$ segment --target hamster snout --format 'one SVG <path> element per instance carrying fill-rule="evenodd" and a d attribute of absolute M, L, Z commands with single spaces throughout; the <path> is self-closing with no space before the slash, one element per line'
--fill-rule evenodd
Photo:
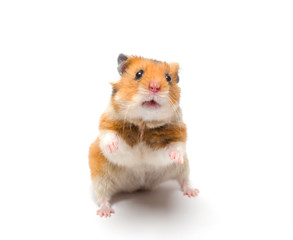
<path fill-rule="evenodd" d="M 153 82 L 152 80 L 149 86 L 150 91 L 155 93 L 159 91 L 160 89 L 160 83 L 158 83 L 158 82 L 153 80 Z"/>

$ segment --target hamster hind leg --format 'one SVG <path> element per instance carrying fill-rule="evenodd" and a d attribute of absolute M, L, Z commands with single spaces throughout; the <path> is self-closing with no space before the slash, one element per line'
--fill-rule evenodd
<path fill-rule="evenodd" d="M 199 194 L 199 190 L 197 188 L 193 188 L 190 184 L 188 179 L 183 179 L 179 180 L 179 185 L 180 183 L 181 190 L 185 196 L 191 197 L 195 197 Z"/>
<path fill-rule="evenodd" d="M 104 156 L 99 146 L 99 141 L 98 139 L 90 146 L 89 157 L 89 166 L 91 171 L 91 175 L 92 183 L 94 190 L 97 202 L 100 207 L 97 211 L 97 215 L 104 217 L 110 217 L 114 211 L 111 207 L 110 201 L 112 196 L 117 192 L 114 185 L 109 172 L 113 168 L 106 158 Z"/>
<path fill-rule="evenodd" d="M 190 183 L 189 178 L 189 165 L 188 160 L 186 154 L 184 157 L 184 164 L 180 165 L 179 168 L 180 169 L 178 172 L 176 179 L 178 182 L 182 191 L 184 196 L 192 197 L 196 197 L 199 193 L 199 191 L 197 188 L 193 188 Z"/>
<path fill-rule="evenodd" d="M 97 202 L 99 206 L 99 208 L 96 212 L 98 216 L 103 217 L 109 217 L 115 212 L 111 206 L 111 205 L 110 201 L 113 195 L 117 192 L 108 182 L 110 180 L 105 179 L 101 176 L 95 177 L 97 178 L 92 179 L 92 181 Z"/>

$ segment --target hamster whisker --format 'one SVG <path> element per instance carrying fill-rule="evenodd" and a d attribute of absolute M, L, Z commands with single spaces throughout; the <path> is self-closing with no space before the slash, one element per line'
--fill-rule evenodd
<path fill-rule="evenodd" d="M 146 96 L 151 96 L 166 97 L 168 95 L 168 91 L 160 92 L 156 93 L 156 95 L 152 95 L 150 91 L 145 89 L 140 89 L 140 94 Z"/>
<path fill-rule="evenodd" d="M 172 100 L 174 100 L 176 102 L 175 98 L 177 97 L 173 94 L 175 93 L 169 92 L 169 94 L 172 98 Z"/>
<path fill-rule="evenodd" d="M 175 106 L 170 97 L 168 99 L 170 103 L 170 105 L 174 113 L 175 113 L 175 117 L 178 122 L 181 118 L 180 115 L 177 110 L 178 110 L 178 107 Z"/>
<path fill-rule="evenodd" d="M 177 104 L 175 107 L 175 105 L 171 100 L 171 98 L 174 102 L 174 100 L 171 95 L 169 99 L 171 102 L 171 103 L 175 109 L 176 117 L 177 115 L 178 120 L 181 120 L 181 116 L 180 111 Z"/>

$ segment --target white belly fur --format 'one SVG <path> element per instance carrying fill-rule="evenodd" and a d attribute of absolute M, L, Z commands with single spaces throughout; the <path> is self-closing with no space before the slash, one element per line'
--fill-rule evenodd
<path fill-rule="evenodd" d="M 184 158 L 186 157 L 185 150 L 185 143 L 181 142 L 177 142 L 170 147 L 168 146 L 165 148 L 157 150 L 153 150 L 144 143 L 140 143 L 131 148 L 123 139 L 118 136 L 118 150 L 112 153 L 107 150 L 107 146 L 117 135 L 114 131 L 104 130 L 99 133 L 99 143 L 102 151 L 107 160 L 116 165 L 121 166 L 118 173 L 111 168 L 106 170 L 111 178 L 110 185 L 107 175 L 99 176 L 93 181 L 96 189 L 97 195 L 101 195 L 100 192 L 103 192 L 106 187 L 111 194 L 121 191 L 131 192 L 141 188 L 150 189 L 159 184 L 170 179 L 174 179 L 188 175 L 188 167 L 186 162 L 183 164 L 179 164 L 170 159 L 169 154 L 170 149 L 174 149 L 174 148 L 180 152 Z"/>
<path fill-rule="evenodd" d="M 100 147 L 105 157 L 110 161 L 118 165 L 132 168 L 135 167 L 147 166 L 154 167 L 162 167 L 167 166 L 174 163 L 169 157 L 169 153 L 170 149 L 168 147 L 156 150 L 154 150 L 149 147 L 144 143 L 139 143 L 132 147 L 125 142 L 122 138 L 118 137 L 118 150 L 112 153 L 108 151 L 106 146 L 109 142 L 111 138 L 111 134 L 117 135 L 112 131 L 105 130 L 100 132 L 99 138 L 100 140 Z M 185 153 L 185 143 L 181 142 L 176 144 L 176 148 L 184 157 Z"/>

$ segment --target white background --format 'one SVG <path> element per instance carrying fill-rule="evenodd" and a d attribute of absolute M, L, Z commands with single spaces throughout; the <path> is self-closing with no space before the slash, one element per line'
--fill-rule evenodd
<path fill-rule="evenodd" d="M 249 0 L 243 1 L 128 1 L 67 1 L 63 0 L 37 1 L 25 1 L 1 0 L 0 5 L 0 104 L 1 108 L 0 129 L 0 202 L 0 239 L 222 239 L 293 239 L 293 195 L 292 191 L 293 149 L 293 12 L 292 1 Z M 181 67 L 180 81 L 184 119 L 188 127 L 188 151 L 191 162 L 191 181 L 202 191 L 197 199 L 184 198 L 175 183 L 169 182 L 150 192 L 118 195 L 113 202 L 115 214 L 111 219 L 101 219 L 94 214 L 97 208 L 91 189 L 87 156 L 89 144 L 97 137 L 99 117 L 107 105 L 111 92 L 109 82 L 119 80 L 116 60 L 120 52 L 162 60 L 179 62 Z"/>

